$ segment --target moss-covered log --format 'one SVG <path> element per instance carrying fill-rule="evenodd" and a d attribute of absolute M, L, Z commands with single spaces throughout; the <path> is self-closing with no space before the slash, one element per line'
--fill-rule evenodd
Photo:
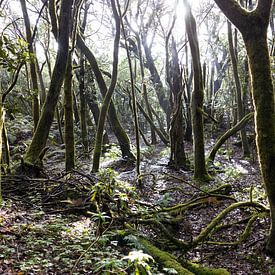
<path fill-rule="evenodd" d="M 196 264 L 189 262 L 184 262 L 181 264 L 176 258 L 176 257 L 169 253 L 161 250 L 152 244 L 147 240 L 143 238 L 139 237 L 139 241 L 143 246 L 145 248 L 146 252 L 150 254 L 154 259 L 157 262 L 162 266 L 166 268 L 171 268 L 177 271 L 177 274 L 182 275 L 195 275 L 193 274 L 202 275 L 229 275 L 229 272 L 225 269 L 220 268 L 218 269 L 203 267 L 202 267 L 197 264 Z"/>

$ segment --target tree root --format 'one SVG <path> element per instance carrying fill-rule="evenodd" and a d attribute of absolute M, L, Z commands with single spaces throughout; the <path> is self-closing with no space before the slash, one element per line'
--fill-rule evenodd
<path fill-rule="evenodd" d="M 250 201 L 245 202 L 240 202 L 234 203 L 229 206 L 219 213 L 201 232 L 192 242 L 186 242 L 175 237 L 174 236 L 161 221 L 157 220 L 157 218 L 139 219 L 137 222 L 141 224 L 145 224 L 151 226 L 154 230 L 158 229 L 175 245 L 182 250 L 186 251 L 197 246 L 202 243 L 212 244 L 217 245 L 227 245 L 234 246 L 238 245 L 246 240 L 250 236 L 253 224 L 261 215 L 269 213 L 269 209 L 262 204 Z M 215 233 L 217 228 L 220 223 L 225 217 L 227 215 L 234 210 L 238 208 L 243 208 L 246 207 L 251 207 L 260 211 L 252 215 L 249 219 L 245 229 L 237 241 L 233 242 L 221 242 L 207 241 L 207 239 L 214 231 Z M 192 206 L 197 203 L 192 203 L 187 206 Z M 176 208 L 177 212 L 180 209 Z"/>
<path fill-rule="evenodd" d="M 207 226 L 204 230 L 202 230 L 200 234 L 196 237 L 192 243 L 192 247 L 194 247 L 200 243 L 205 241 L 205 240 L 222 220 L 224 217 L 232 211 L 238 208 L 248 207 L 252 207 L 256 209 L 260 209 L 262 213 L 263 212 L 268 212 L 269 210 L 263 205 L 259 203 L 248 201 L 246 202 L 240 202 L 234 203 L 229 206 L 216 216 Z M 249 221 L 247 226 L 246 229 L 242 235 L 240 239 L 245 237 L 250 231 L 255 218 L 254 219 L 254 215 Z"/>

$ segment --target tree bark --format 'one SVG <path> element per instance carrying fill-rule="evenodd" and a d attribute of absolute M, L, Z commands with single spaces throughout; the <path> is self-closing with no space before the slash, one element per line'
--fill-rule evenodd
<path fill-rule="evenodd" d="M 64 125 L 65 133 L 64 138 L 65 136 L 65 168 L 66 172 L 72 171 L 73 168 L 74 170 L 75 164 L 75 152 L 74 133 L 74 129 L 73 106 L 73 102 L 72 79 L 72 53 L 70 53 L 69 56 L 68 61 L 65 78 L 64 85 L 64 109 L 65 121 Z"/>
<path fill-rule="evenodd" d="M 193 87 L 191 103 L 192 119 L 193 138 L 194 154 L 194 178 L 203 181 L 207 181 L 211 179 L 207 172 L 205 160 L 204 141 L 203 118 L 200 109 L 203 109 L 203 93 L 204 95 L 203 86 L 202 70 L 201 68 L 199 47 L 195 19 L 191 11 L 191 8 L 187 1 L 188 0 L 184 0 L 186 8 L 186 14 L 185 19 L 186 29 L 190 45 L 192 58 L 194 78 L 193 79 Z"/>
<path fill-rule="evenodd" d="M 273 0 L 258 0 L 258 4 L 254 11 L 250 12 L 244 9 L 234 0 L 214 0 L 228 18 L 241 32 L 244 40 L 249 61 L 249 65 L 252 82 L 252 95 L 255 112 L 256 140 L 257 148 L 261 171 L 266 189 L 271 211 L 271 225 L 267 245 L 267 251 L 275 258 L 275 168 L 275 116 L 274 95 L 269 54 L 267 40 L 267 30 L 269 22 L 270 14 L 273 4 Z"/>
<path fill-rule="evenodd" d="M 208 158 L 210 161 L 214 161 L 215 157 L 216 154 L 219 149 L 229 137 L 233 135 L 244 127 L 248 121 L 252 118 L 253 114 L 254 113 L 250 113 L 245 116 L 235 125 L 221 136 L 213 147 L 210 153 Z"/>
<path fill-rule="evenodd" d="M 236 90 L 237 106 L 238 118 L 239 122 L 244 116 L 243 98 L 243 94 L 240 80 L 238 71 L 237 58 L 236 52 L 234 48 L 233 42 L 232 31 L 232 27 L 230 22 L 228 20 L 228 34 L 229 50 L 231 58 L 233 73 L 235 84 Z M 243 154 L 246 158 L 250 156 L 250 152 L 246 133 L 245 127 L 241 127 L 243 128 L 240 130 L 242 145 Z"/>
<path fill-rule="evenodd" d="M 36 128 L 38 123 L 40 112 L 40 108 L 38 95 L 39 91 L 36 63 L 35 58 L 36 60 L 35 52 L 32 39 L 32 35 L 29 17 L 28 14 L 25 0 L 20 0 L 24 20 L 25 24 L 27 41 L 28 42 L 29 54 L 33 56 L 29 64 L 30 66 L 30 70 L 32 89 L 32 98 L 33 96 L 32 104 L 32 108 L 34 124 L 34 131 Z"/>
<path fill-rule="evenodd" d="M 108 112 L 108 118 L 111 125 L 113 131 L 115 135 L 118 140 L 122 154 L 123 157 L 126 157 L 134 160 L 135 158 L 131 151 L 130 141 L 128 136 L 121 124 L 118 118 L 116 110 L 113 102 L 111 99 L 110 106 Z M 105 82 L 99 67 L 97 63 L 96 59 L 93 54 L 86 45 L 84 41 L 80 35 L 78 35 L 77 40 L 77 45 L 83 52 L 90 64 L 94 73 L 97 82 L 101 93 L 103 97 L 105 97 L 108 89 Z"/>
<path fill-rule="evenodd" d="M 93 159 L 92 172 L 98 172 L 100 163 L 100 159 L 103 140 L 103 136 L 105 124 L 106 119 L 113 93 L 114 92 L 117 80 L 118 68 L 118 55 L 119 51 L 120 31 L 120 19 L 116 7 L 115 0 L 111 0 L 112 8 L 115 20 L 116 30 L 113 53 L 113 69 L 112 74 L 111 83 L 102 103 L 99 119 L 99 124 L 98 122 L 95 142 L 95 146 L 93 155 Z"/>
<path fill-rule="evenodd" d="M 59 46 L 56 59 L 55 65 L 53 71 L 50 85 L 46 100 L 43 106 L 40 118 L 35 132 L 31 143 L 24 158 L 25 162 L 33 165 L 38 163 L 40 152 L 45 148 L 49 133 L 50 129 L 54 116 L 54 114 L 61 88 L 64 80 L 66 69 L 69 51 L 69 41 L 71 26 L 72 8 L 72 4 L 73 0 L 64 0 L 61 2 L 60 17 L 60 26 L 58 38 L 58 42 Z"/>

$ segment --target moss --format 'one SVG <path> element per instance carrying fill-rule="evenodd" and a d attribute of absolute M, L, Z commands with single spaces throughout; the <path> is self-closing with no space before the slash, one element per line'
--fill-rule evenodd
<path fill-rule="evenodd" d="M 204 267 L 201 267 L 200 265 L 189 262 L 184 262 L 183 264 L 179 263 L 177 259 L 174 256 L 167 252 L 162 251 L 153 245 L 148 241 L 142 238 L 139 238 L 139 239 L 141 243 L 145 248 L 147 252 L 153 256 L 153 258 L 163 266 L 167 268 L 171 268 L 175 269 L 178 273 L 180 275 L 190 275 L 194 274 L 199 275 L 229 275 L 229 273 L 226 269 L 220 268 L 216 269 Z"/>
<path fill-rule="evenodd" d="M 189 270 L 195 274 L 198 275 L 227 275 L 231 274 L 225 269 L 221 268 L 216 269 L 212 268 L 203 267 L 197 264 L 189 262 L 187 262 L 183 265 Z"/>
<path fill-rule="evenodd" d="M 151 254 L 154 259 L 163 266 L 167 268 L 171 268 L 175 269 L 178 273 L 180 275 L 193 275 L 194 273 L 185 268 L 178 262 L 174 256 L 167 252 L 162 251 L 143 238 L 139 238 L 140 242 L 145 248 L 148 253 Z"/>

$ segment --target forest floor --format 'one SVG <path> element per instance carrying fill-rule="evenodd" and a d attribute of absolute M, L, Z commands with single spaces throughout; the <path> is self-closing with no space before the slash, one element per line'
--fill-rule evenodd
<path fill-rule="evenodd" d="M 120 159 L 118 149 L 115 145 L 106 153 L 102 164 L 103 168 L 98 175 L 91 175 L 89 171 L 91 162 L 83 154 L 79 154 L 75 171 L 69 175 L 64 172 L 64 148 L 56 143 L 48 152 L 42 177 L 30 178 L 22 173 L 16 175 L 3 177 L 3 187 L 4 202 L 0 209 L 0 274 L 126 274 L 141 266 L 151 267 L 151 274 L 177 274 L 170 268 L 165 269 L 159 264 L 146 260 L 146 254 L 133 254 L 127 256 L 130 251 L 138 251 L 143 249 L 134 233 L 124 237 L 126 230 L 123 224 L 128 223 L 134 224 L 139 222 L 130 219 L 126 214 L 129 208 L 132 214 L 142 212 L 145 216 L 153 210 L 166 209 L 172 206 L 197 201 L 188 210 L 176 212 L 177 224 L 167 222 L 165 226 L 170 233 L 179 240 L 190 242 L 224 209 L 236 201 L 253 201 L 266 205 L 266 199 L 262 185 L 257 161 L 252 159 L 243 159 L 240 153 L 240 148 L 231 144 L 219 151 L 214 164 L 210 169 L 213 180 L 207 184 L 199 184 L 192 179 L 192 172 L 183 170 L 175 171 L 167 166 L 169 151 L 166 147 L 151 147 L 142 149 L 142 186 L 137 186 L 134 166 Z M 237 241 L 245 229 L 248 220 L 255 211 L 247 208 L 241 209 L 237 208 L 222 220 L 223 226 L 200 244 L 184 253 L 173 243 L 168 243 L 160 229 L 146 224 L 134 227 L 139 233 L 149 238 L 151 242 L 162 249 L 170 252 L 180 259 L 190 260 L 203 266 L 218 268 L 226 268 L 230 274 L 275 274 L 275 263 L 264 252 L 265 238 L 268 233 L 269 217 L 259 215 L 254 221 L 249 235 L 239 244 L 213 244 L 213 242 L 231 243 Z M 211 190 L 226 184 L 230 186 L 223 198 L 208 194 Z M 11 150 L 21 151 L 15 136 Z M 27 139 L 28 133 L 21 133 L 20 140 Z M 213 145 L 210 139 L 207 144 L 208 149 Z"/>

